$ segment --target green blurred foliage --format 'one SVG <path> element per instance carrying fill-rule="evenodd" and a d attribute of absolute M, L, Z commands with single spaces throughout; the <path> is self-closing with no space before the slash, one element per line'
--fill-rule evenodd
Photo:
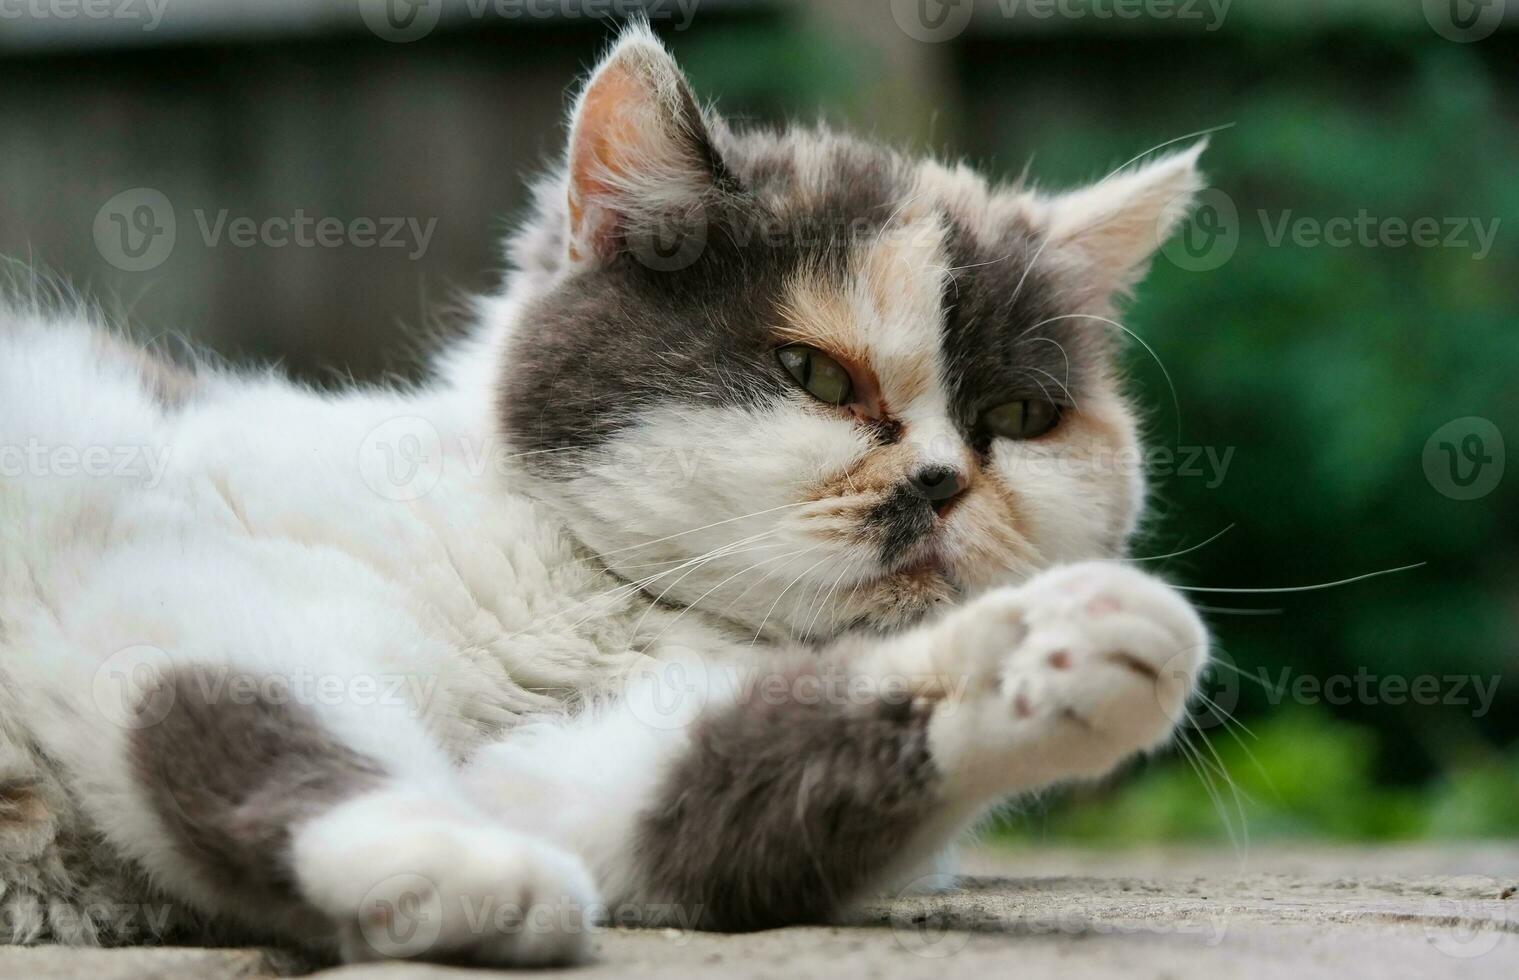
<path fill-rule="evenodd" d="M 1103 789 L 1078 792 L 1052 805 L 1025 808 L 1003 818 L 1001 834 L 1011 840 L 1046 839 L 1088 842 L 1165 842 L 1179 839 L 1229 841 L 1241 847 L 1253 839 L 1280 837 L 1317 837 L 1348 840 L 1462 839 L 1512 836 L 1519 791 L 1519 752 L 1439 775 L 1420 788 L 1380 784 L 1373 769 L 1379 738 L 1376 729 L 1335 720 L 1323 711 L 1289 708 L 1243 731 L 1188 732 L 1186 746 L 1178 751 L 1184 763 L 1159 762 L 1138 777 Z"/>
<path fill-rule="evenodd" d="M 1376 55 L 1338 59 L 1335 46 L 1303 51 L 1292 75 L 1268 75 L 1242 42 L 1234 76 L 1262 73 L 1229 93 L 1199 124 L 1235 123 L 1212 139 L 1207 170 L 1240 211 L 1240 240 L 1232 259 L 1214 271 L 1188 271 L 1161 257 L 1126 323 L 1153 346 L 1175 383 L 1182 410 L 1179 437 L 1163 375 L 1142 350 L 1132 351 L 1136 386 L 1152 415 L 1153 440 L 1236 448 L 1234 465 L 1220 487 L 1178 477 L 1155 485 L 1157 514 L 1138 555 L 1171 553 L 1232 525 L 1221 540 L 1164 567 L 1178 581 L 1199 586 L 1268 587 L 1318 583 L 1415 562 L 1429 563 L 1417 571 L 1322 592 L 1272 595 L 1196 594 L 1201 603 L 1280 611 L 1271 615 L 1211 614 L 1220 643 L 1241 669 L 1314 675 L 1439 676 L 1497 677 L 1497 701 L 1482 718 L 1471 704 L 1410 705 L 1364 702 L 1304 709 L 1242 683 L 1234 709 L 1260 737 L 1209 734 L 1219 757 L 1198 760 L 1223 797 L 1216 807 L 1195 769 L 1162 764 L 1098 806 L 1070 806 L 1045 825 L 1085 838 L 1219 837 L 1244 822 L 1254 834 L 1378 839 L 1435 836 L 1513 836 L 1519 829 L 1519 695 L 1516 609 L 1519 605 L 1519 508 L 1512 474 L 1483 500 L 1458 502 L 1440 495 L 1423 475 L 1425 440 L 1449 420 L 1471 415 L 1489 418 L 1512 440 L 1519 432 L 1519 140 L 1505 95 L 1514 91 L 1513 76 L 1477 49 L 1415 34 L 1383 37 Z M 1478 259 L 1473 248 L 1304 247 L 1270 238 L 1283 217 L 1354 217 L 1363 210 L 1378 218 L 1468 217 L 1500 222 L 1491 254 Z M 1138 118 L 1116 130 L 1064 121 L 1086 153 L 1120 158 L 1169 135 Z M 1375 91 L 1365 84 L 1367 61 L 1383 63 Z M 1223 784 L 1225 771 L 1247 798 L 1239 808 Z"/>

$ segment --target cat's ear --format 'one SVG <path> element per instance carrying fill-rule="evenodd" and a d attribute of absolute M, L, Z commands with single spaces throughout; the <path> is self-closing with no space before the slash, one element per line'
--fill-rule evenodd
<path fill-rule="evenodd" d="M 646 24 L 636 23 L 626 28 L 610 52 L 596 68 L 579 97 L 573 113 L 568 158 L 569 257 L 575 261 L 605 259 L 617 253 L 630 226 L 657 221 L 694 210 L 713 186 L 720 164 L 697 102 L 676 63 Z"/>
<path fill-rule="evenodd" d="M 1039 199 L 1038 207 L 1050 245 L 1073 262 L 1082 281 L 1080 289 L 1090 301 L 1103 302 L 1126 293 L 1144 276 L 1153 255 L 1189 215 L 1196 196 L 1206 185 L 1197 162 L 1207 143 L 1202 141 L 1188 149 L 1118 173 L 1085 188 Z"/>

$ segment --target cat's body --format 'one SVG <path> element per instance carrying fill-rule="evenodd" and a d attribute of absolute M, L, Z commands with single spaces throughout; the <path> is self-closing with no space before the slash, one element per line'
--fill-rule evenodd
<path fill-rule="evenodd" d="M 592 918 L 740 929 L 819 919 L 907 876 L 1008 793 L 1099 774 L 1167 737 L 1207 652 L 1197 616 L 1166 586 L 1115 563 L 1049 566 L 1121 556 L 1143 489 L 1120 459 L 1137 437 L 1115 380 L 1104 319 L 1175 218 L 1165 210 L 1197 189 L 1191 154 L 1059 199 L 991 189 L 966 171 L 916 163 L 828 133 L 736 135 L 700 112 L 656 41 L 631 30 L 580 98 L 566 174 L 540 189 L 539 214 L 514 243 L 514 277 L 422 388 L 314 392 L 273 376 L 169 367 L 75 315 L 31 307 L 0 315 L 0 695 L 0 941 L 110 943 L 197 934 L 283 940 L 342 952 L 529 964 L 574 958 Z M 696 248 L 655 249 L 653 233 L 674 228 Z M 1061 405 L 1036 432 L 1037 398 Z"/>

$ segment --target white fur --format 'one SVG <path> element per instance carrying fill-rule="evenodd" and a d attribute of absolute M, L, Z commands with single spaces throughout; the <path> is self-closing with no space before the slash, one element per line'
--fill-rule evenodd
<path fill-rule="evenodd" d="M 525 966 L 544 966 L 582 960 L 588 952 L 597 900 L 595 884 L 577 857 L 538 838 L 507 830 L 499 820 L 438 794 L 405 790 L 378 792 L 349 801 L 303 827 L 294 839 L 295 860 L 304 896 L 339 925 L 341 950 L 348 961 L 391 958 L 438 957 Z"/>

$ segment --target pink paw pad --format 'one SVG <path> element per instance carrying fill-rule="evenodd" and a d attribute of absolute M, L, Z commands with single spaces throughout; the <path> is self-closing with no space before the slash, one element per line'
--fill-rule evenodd
<path fill-rule="evenodd" d="M 1088 602 L 1085 607 L 1085 611 L 1092 616 L 1101 616 L 1120 611 L 1122 607 L 1119 600 L 1111 596 L 1099 595 Z"/>

